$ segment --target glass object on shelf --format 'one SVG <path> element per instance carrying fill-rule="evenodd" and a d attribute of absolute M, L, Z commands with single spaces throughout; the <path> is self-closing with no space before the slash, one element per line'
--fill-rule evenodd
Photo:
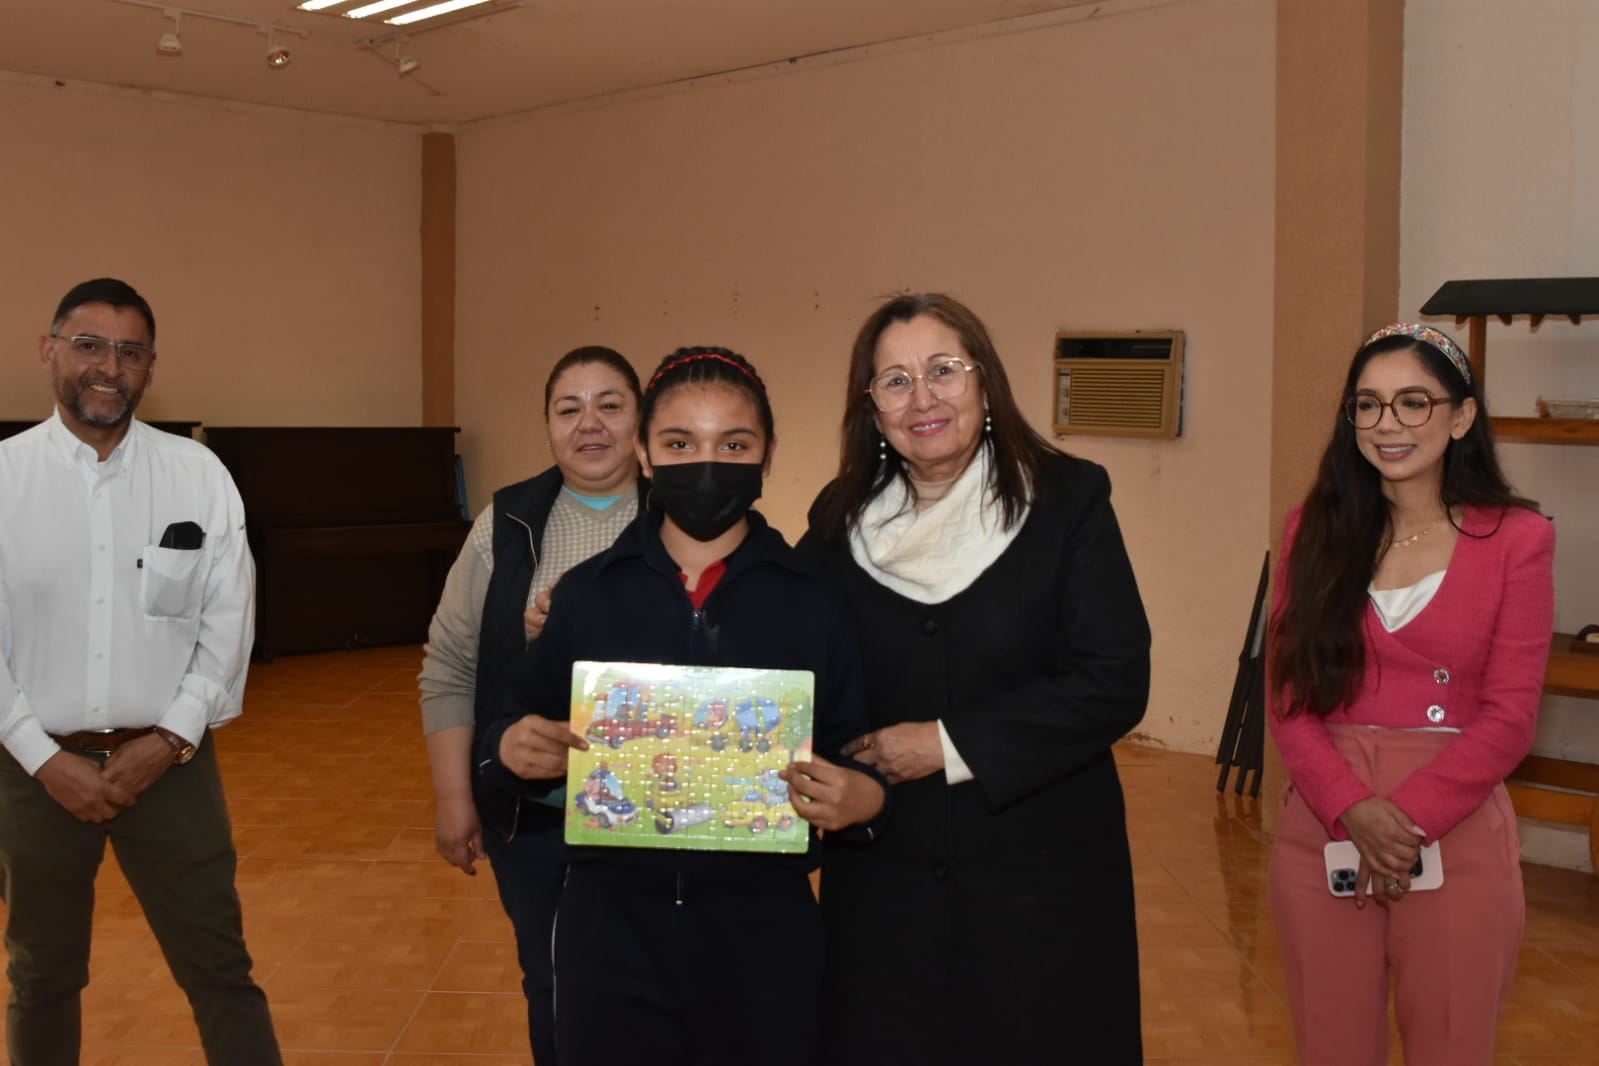
<path fill-rule="evenodd" d="M 1599 419 L 1599 398 L 1547 397 L 1539 397 L 1537 403 L 1538 415 L 1542 418 L 1573 419 Z"/>

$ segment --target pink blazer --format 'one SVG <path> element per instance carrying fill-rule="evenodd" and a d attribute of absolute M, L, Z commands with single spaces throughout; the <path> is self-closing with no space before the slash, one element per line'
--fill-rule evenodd
<path fill-rule="evenodd" d="M 1427 843 L 1444 835 L 1481 804 L 1527 754 L 1532 746 L 1553 624 L 1553 525 L 1539 514 L 1515 507 L 1501 515 L 1492 509 L 1468 508 L 1447 574 L 1432 601 L 1408 624 L 1389 634 L 1368 601 L 1366 617 L 1366 671 L 1359 698 L 1322 719 L 1303 713 L 1283 720 L 1274 701 L 1268 719 L 1292 781 L 1335 840 L 1348 837 L 1338 818 L 1354 803 L 1373 794 L 1332 745 L 1327 722 L 1398 728 L 1454 727 L 1461 730 L 1432 762 L 1410 775 L 1388 797 L 1427 832 Z M 1274 609 L 1282 603 L 1300 511 L 1297 507 L 1289 516 L 1274 595 Z"/>

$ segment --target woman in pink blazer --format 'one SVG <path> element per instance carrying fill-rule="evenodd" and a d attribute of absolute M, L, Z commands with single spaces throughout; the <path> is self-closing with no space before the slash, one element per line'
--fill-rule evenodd
<path fill-rule="evenodd" d="M 1397 323 L 1371 335 L 1351 364 L 1337 421 L 1309 496 L 1289 517 L 1271 620 L 1269 721 L 1289 773 L 1270 870 L 1270 891 L 1302 1066 L 1381 1066 L 1387 1062 L 1389 971 L 1408 1066 L 1490 1066 L 1496 1022 L 1510 988 L 1525 915 L 1515 818 L 1502 781 L 1531 748 L 1553 621 L 1553 528 L 1531 502 L 1514 495 L 1497 462 L 1489 420 L 1467 359 L 1452 339 L 1431 327 Z M 1334 895 L 1330 867 L 1354 866 L 1354 894 Z M 1328 861 L 1328 843 L 1352 840 L 1357 859 Z"/>

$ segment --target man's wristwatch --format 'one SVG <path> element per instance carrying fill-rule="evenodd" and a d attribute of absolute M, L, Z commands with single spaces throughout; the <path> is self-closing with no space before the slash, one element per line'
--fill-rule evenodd
<path fill-rule="evenodd" d="M 156 734 L 166 741 L 173 748 L 175 755 L 175 764 L 181 765 L 190 761 L 195 755 L 197 750 L 195 745 L 174 732 L 158 726 L 154 730 Z"/>

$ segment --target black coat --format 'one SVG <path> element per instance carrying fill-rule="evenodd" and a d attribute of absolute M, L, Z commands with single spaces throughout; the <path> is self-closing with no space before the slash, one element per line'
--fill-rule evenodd
<path fill-rule="evenodd" d="M 973 584 L 942 604 L 924 605 L 887 590 L 854 562 L 846 545 L 808 534 L 800 547 L 823 557 L 852 604 L 863 644 L 868 702 L 873 726 L 940 718 L 976 780 L 951 786 L 942 773 L 893 788 L 894 814 L 881 841 L 864 846 L 829 840 L 821 890 L 829 953 L 825 1018 L 833 1023 L 829 1063 L 1069 1063 L 1116 1066 L 1141 1062 L 1137 953 L 1131 870 L 1122 793 L 1110 747 L 1143 717 L 1148 695 L 1150 632 L 1110 500 L 1105 470 L 1085 460 L 1053 455 L 1045 461 L 1034 502 L 1014 542 Z"/>

